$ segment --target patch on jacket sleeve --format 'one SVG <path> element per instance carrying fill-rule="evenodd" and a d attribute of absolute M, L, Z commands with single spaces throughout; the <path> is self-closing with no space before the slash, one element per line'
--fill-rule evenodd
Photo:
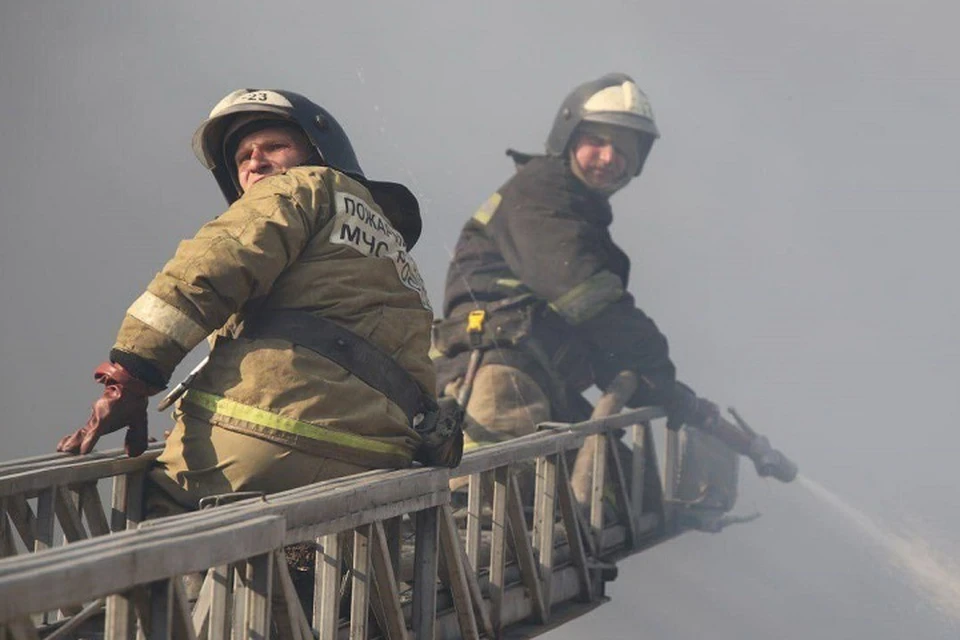
<path fill-rule="evenodd" d="M 432 312 L 425 285 L 414 260 L 409 254 L 401 234 L 394 229 L 388 220 L 361 198 L 355 195 L 338 191 L 334 193 L 336 210 L 330 241 L 335 244 L 350 246 L 368 257 L 390 259 L 393 263 L 402 284 L 419 295 L 422 306 L 427 310 Z"/>

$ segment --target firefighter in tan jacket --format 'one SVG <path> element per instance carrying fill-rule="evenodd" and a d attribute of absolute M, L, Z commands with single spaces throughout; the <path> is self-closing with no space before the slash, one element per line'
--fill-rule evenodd
<path fill-rule="evenodd" d="M 419 236 L 421 224 L 417 200 L 402 184 L 366 180 L 344 130 L 326 110 L 290 91 L 244 89 L 233 92 L 219 102 L 194 136 L 194 153 L 214 174 L 231 207 L 185 242 L 127 311 L 109 359 L 95 373 L 105 389 L 85 427 L 59 441 L 58 451 L 88 453 L 101 435 L 127 427 L 126 446 L 129 455 L 140 455 L 147 445 L 146 398 L 166 387 L 175 366 L 207 336 L 212 342 L 209 360 L 176 406 L 174 427 L 149 478 L 148 507 L 154 516 L 196 507 L 201 497 L 235 491 L 273 492 L 370 469 L 408 467 L 421 445 L 421 432 L 436 426 L 435 376 L 428 354 L 432 311 L 416 264 L 408 252 Z"/>

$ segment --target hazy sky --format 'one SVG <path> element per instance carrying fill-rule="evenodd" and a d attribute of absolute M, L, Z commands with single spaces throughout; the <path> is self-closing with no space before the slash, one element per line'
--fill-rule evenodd
<path fill-rule="evenodd" d="M 736 408 L 800 463 L 802 471 L 896 531 L 920 537 L 951 563 L 960 552 L 960 498 L 956 479 L 960 370 L 957 239 L 960 85 L 957 4 L 941 0 L 905 2 L 856 0 L 632 2 L 186 2 L 5 0 L 0 6 L 0 351 L 0 406 L 4 414 L 2 460 L 50 451 L 59 437 L 81 425 L 98 390 L 91 371 L 106 356 L 124 313 L 179 243 L 225 207 L 214 181 L 191 156 L 190 136 L 215 102 L 231 89 L 248 86 L 293 89 L 328 107 L 346 127 L 368 176 L 406 181 L 421 198 L 426 231 L 415 253 L 437 307 L 447 263 L 462 222 L 513 172 L 504 148 L 540 151 L 558 103 L 575 84 L 609 71 L 630 72 L 649 96 L 662 134 L 640 179 L 614 198 L 614 236 L 634 259 L 630 290 L 668 336 L 682 377 L 701 393 Z M 745 466 L 742 510 L 764 510 L 761 520 L 715 536 L 693 534 L 628 561 L 613 588 L 614 601 L 551 638 L 625 636 L 648 628 L 650 638 L 846 638 L 957 637 L 960 625 L 941 615 L 873 543 L 801 487 L 759 483 Z M 168 418 L 153 414 L 152 431 L 158 435 Z"/>

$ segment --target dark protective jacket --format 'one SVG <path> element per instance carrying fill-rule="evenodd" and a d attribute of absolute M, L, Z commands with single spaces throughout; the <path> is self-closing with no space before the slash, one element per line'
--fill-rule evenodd
<path fill-rule="evenodd" d="M 675 369 L 669 357 L 667 340 L 651 319 L 638 308 L 627 290 L 630 267 L 629 257 L 614 243 L 609 230 L 613 215 L 607 198 L 590 190 L 573 175 L 562 158 L 537 156 L 520 159 L 519 171 L 479 208 L 463 229 L 447 276 L 443 319 L 436 329 L 459 323 L 472 309 L 487 308 L 487 326 L 494 328 L 496 347 L 487 356 L 527 369 L 538 368 L 555 382 L 559 379 L 567 390 L 582 391 L 594 382 L 603 389 L 618 371 L 626 369 L 638 372 L 645 385 L 630 402 L 631 406 L 668 403 L 674 385 Z M 469 352 L 439 344 L 443 357 L 434 352 L 440 387 L 465 371 Z M 530 339 L 511 340 L 507 334 L 518 322 L 498 320 L 498 316 L 517 314 L 520 309 L 529 321 L 520 332 L 529 332 Z"/>
<path fill-rule="evenodd" d="M 144 293 L 128 310 L 110 356 L 141 377 L 164 384 L 179 361 L 209 334 L 216 333 L 209 361 L 179 404 L 180 411 L 224 428 L 291 446 L 299 450 L 368 467 L 407 467 L 421 440 L 399 405 L 336 362 L 286 339 L 250 336 L 242 326 L 253 318 L 267 318 L 289 310 L 303 310 L 330 321 L 374 345 L 408 372 L 429 397 L 434 397 L 435 375 L 428 354 L 432 313 L 419 272 L 400 234 L 391 227 L 364 184 L 328 167 L 298 167 L 256 183 L 222 215 L 203 226 L 194 238 L 184 241 Z"/>

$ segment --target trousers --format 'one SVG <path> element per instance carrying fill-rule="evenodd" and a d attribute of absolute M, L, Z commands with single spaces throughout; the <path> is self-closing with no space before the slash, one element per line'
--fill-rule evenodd
<path fill-rule="evenodd" d="M 226 429 L 181 412 L 175 412 L 176 424 L 167 439 L 165 448 L 148 474 L 145 489 L 145 517 L 149 519 L 196 510 L 201 499 L 208 496 L 241 491 L 257 491 L 270 494 L 322 481 L 360 473 L 372 468 L 345 462 L 336 459 L 308 454 L 283 445 Z"/>

